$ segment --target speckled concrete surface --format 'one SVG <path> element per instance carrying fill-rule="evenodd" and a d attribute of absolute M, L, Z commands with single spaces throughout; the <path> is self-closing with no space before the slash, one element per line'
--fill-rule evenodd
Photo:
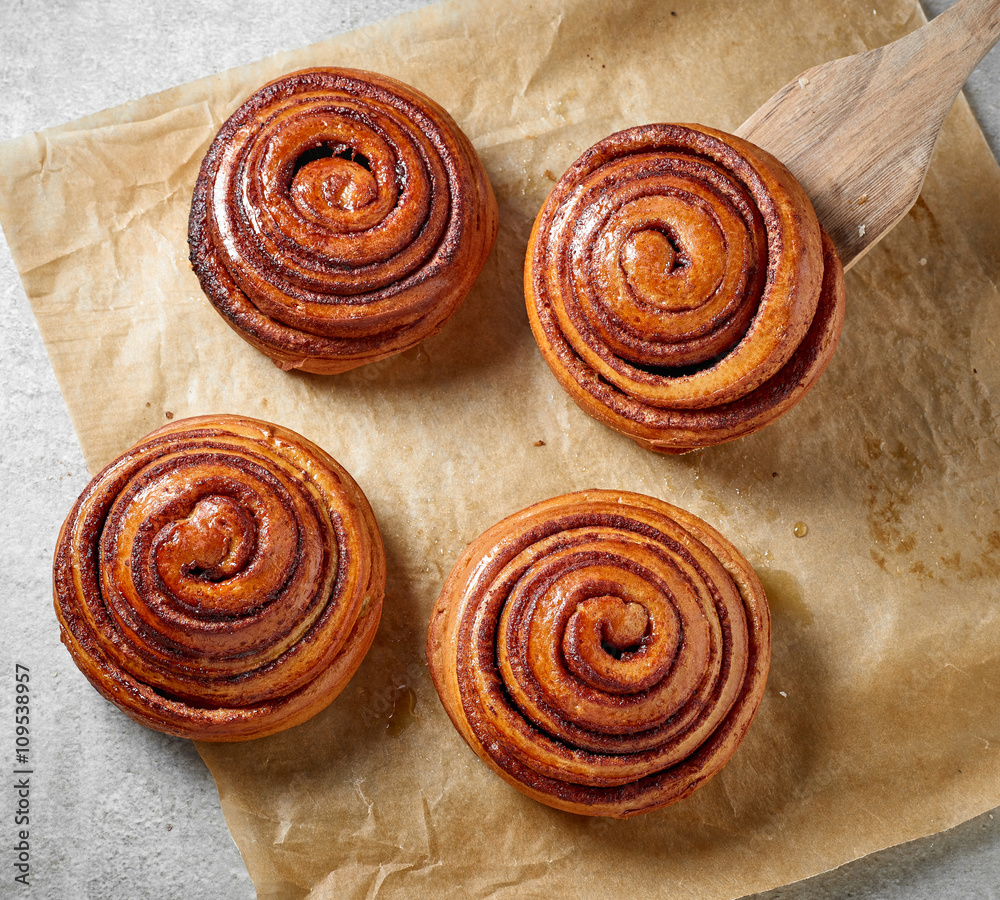
<path fill-rule="evenodd" d="M 221 815 L 213 781 L 191 744 L 135 726 L 91 691 L 62 690 L 78 678 L 67 653 L 51 651 L 55 622 L 49 601 L 51 552 L 61 519 L 87 481 L 83 459 L 6 244 L 0 238 L 0 309 L 5 327 L 0 345 L 0 481 L 2 485 L 0 675 L 7 683 L 0 691 L 0 759 L 7 780 L 13 767 L 13 690 L 15 665 L 27 666 L 31 678 L 30 813 L 31 889 L 15 884 L 14 791 L 4 791 L 0 806 L 0 895 L 63 898 L 250 898 L 254 890 Z M 283 0 L 185 0 L 139 5 L 126 0 L 2 0 L 0 10 L 0 141 L 54 125 L 283 50 L 298 47 L 424 4 L 421 0 Z M 1000 895 L 1000 813 L 1000 809 L 945 833 L 880 853 L 811 880 L 756 896 L 758 900 L 990 898 Z M 994 50 L 970 81 L 967 94 L 995 154 L 1000 153 L 1000 52 Z M 924 6 L 932 16 L 948 6 L 948 0 L 933 0 Z"/>

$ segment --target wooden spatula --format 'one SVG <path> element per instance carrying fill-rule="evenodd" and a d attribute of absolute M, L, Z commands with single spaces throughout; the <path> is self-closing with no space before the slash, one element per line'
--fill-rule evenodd
<path fill-rule="evenodd" d="M 735 132 L 773 154 L 794 173 L 813 201 L 818 217 L 833 239 L 846 270 L 901 219 L 917 199 L 944 119 L 969 75 L 1000 38 L 1000 0 L 961 0 L 927 25 L 886 46 L 814 67 L 781 89 Z"/>

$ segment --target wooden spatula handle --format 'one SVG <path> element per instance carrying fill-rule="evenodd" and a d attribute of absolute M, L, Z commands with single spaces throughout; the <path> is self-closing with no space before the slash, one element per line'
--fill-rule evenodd
<path fill-rule="evenodd" d="M 914 35 L 922 35 L 921 47 L 914 50 L 925 55 L 924 68 L 929 70 L 938 69 L 942 81 L 946 80 L 955 85 L 956 94 L 972 72 L 1000 38 L 1000 0 L 960 0 Z"/>
<path fill-rule="evenodd" d="M 890 44 L 810 69 L 779 91 L 735 132 L 769 151 L 792 171 L 811 197 L 821 222 L 833 238 L 846 270 L 906 214 L 918 196 L 943 121 L 970 73 L 1000 38 L 1000 0 L 962 0 L 927 25 Z"/>

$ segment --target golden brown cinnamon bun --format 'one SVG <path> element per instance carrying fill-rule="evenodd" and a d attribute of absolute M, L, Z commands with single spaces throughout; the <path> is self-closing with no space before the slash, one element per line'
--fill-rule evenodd
<path fill-rule="evenodd" d="M 190 259 L 206 295 L 229 324 L 244 338 L 284 368 L 333 374 L 398 353 L 439 331 L 465 298 L 486 261 L 497 234 L 497 206 L 490 184 L 472 145 L 445 110 L 415 89 L 385 76 L 349 69 L 309 69 L 287 75 L 262 87 L 244 102 L 219 131 L 204 160 L 195 187 L 189 226 Z"/>
<path fill-rule="evenodd" d="M 446 711 L 467 743 L 500 776 L 527 795 L 553 807 L 582 814 L 623 817 L 662 807 L 686 797 L 722 768 L 742 740 L 761 701 L 770 660 L 770 617 L 765 594 L 751 566 L 727 540 L 697 517 L 661 501 L 638 494 L 596 490 L 565 495 L 536 504 L 498 523 L 473 542 L 456 564 L 433 611 L 429 627 L 427 651 L 431 674 Z"/>
<path fill-rule="evenodd" d="M 822 229 L 807 195 L 787 169 L 767 153 L 740 138 L 700 126 L 653 124 L 613 134 L 586 151 L 556 184 L 535 222 L 526 258 L 525 288 L 530 324 L 543 356 L 562 386 L 587 413 L 650 449 L 674 454 L 727 441 L 755 432 L 794 405 L 821 375 L 836 347 L 844 316 L 843 270 L 831 240 Z"/>
<path fill-rule="evenodd" d="M 274 733 L 306 720 L 332 702 L 351 678 L 372 642 L 380 617 L 385 581 L 385 563 L 381 537 L 370 505 L 350 475 L 322 449 L 291 430 L 245 417 L 219 416 L 180 420 L 153 432 L 105 468 L 84 490 L 61 529 L 54 561 L 54 600 L 63 640 L 81 670 L 101 694 L 138 722 L 165 733 L 211 741 L 243 740 Z"/>

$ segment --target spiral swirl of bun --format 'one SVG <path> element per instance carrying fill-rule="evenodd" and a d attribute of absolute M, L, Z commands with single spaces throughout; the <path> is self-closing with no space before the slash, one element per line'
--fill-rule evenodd
<path fill-rule="evenodd" d="M 587 413 L 652 450 L 678 453 L 739 438 L 757 431 L 793 406 L 818 379 L 836 348 L 844 316 L 843 270 L 832 243 L 819 224 L 807 195 L 786 168 L 764 151 L 739 138 L 701 126 L 656 124 L 618 132 L 590 148 L 558 181 L 535 221 L 526 259 L 525 288 L 530 324 L 543 356 L 562 386 Z"/>
<path fill-rule="evenodd" d="M 385 582 L 385 562 L 381 536 L 369 503 L 350 475 L 319 447 L 288 429 L 242 416 L 209 416 L 180 420 L 150 434 L 101 471 L 84 490 L 62 527 L 54 560 L 54 600 L 63 640 L 81 671 L 101 694 L 141 724 L 166 733 L 209 741 L 245 740 L 277 732 L 308 719 L 331 703 L 351 678 L 372 643 L 380 618 Z"/>
<path fill-rule="evenodd" d="M 195 188 L 189 224 L 190 259 L 205 293 L 230 326 L 282 368 L 331 374 L 396 354 L 438 332 L 463 301 L 483 267 L 497 235 L 497 207 L 490 183 L 471 143 L 444 109 L 416 90 L 391 78 L 363 71 L 325 68 L 294 72 L 265 85 L 246 100 L 220 129 L 202 164 Z"/>
<path fill-rule="evenodd" d="M 490 768 L 523 793 L 550 806 L 580 814 L 625 817 L 668 805 L 689 795 L 724 766 L 745 736 L 762 698 L 770 659 L 770 615 L 762 587 L 750 565 L 728 541 L 696 516 L 656 499 L 637 494 L 594 490 L 565 495 L 534 505 L 498 523 L 470 545 L 447 580 L 430 620 L 427 652 L 431 673 L 444 707 L 463 738 Z"/>

